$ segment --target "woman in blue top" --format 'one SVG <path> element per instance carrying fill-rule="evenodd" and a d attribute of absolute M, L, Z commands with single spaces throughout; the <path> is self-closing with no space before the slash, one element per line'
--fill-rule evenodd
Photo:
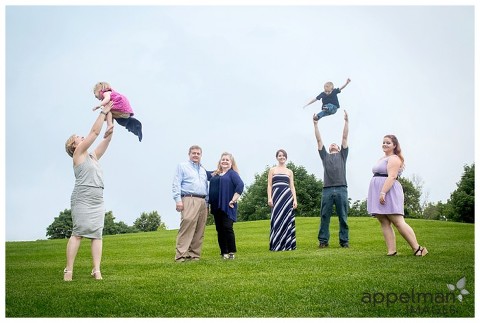
<path fill-rule="evenodd" d="M 224 152 L 221 157 L 216 170 L 212 172 L 207 172 L 210 183 L 209 192 L 209 197 L 210 211 L 214 217 L 218 238 L 218 242 L 223 259 L 234 259 L 236 250 L 235 236 L 233 228 L 233 224 L 237 219 L 237 201 L 244 189 L 244 184 L 238 173 L 238 168 L 232 154 Z"/>

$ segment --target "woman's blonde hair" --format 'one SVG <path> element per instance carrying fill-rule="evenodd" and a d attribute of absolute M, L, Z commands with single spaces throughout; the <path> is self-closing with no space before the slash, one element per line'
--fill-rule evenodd
<path fill-rule="evenodd" d="M 221 161 L 224 156 L 228 156 L 229 157 L 232 164 L 231 169 L 232 169 L 238 173 L 239 171 L 235 160 L 232 154 L 227 152 L 223 152 L 221 156 L 217 166 L 217 168 L 213 173 L 213 175 L 217 175 L 221 173 L 222 173 Z"/>
<path fill-rule="evenodd" d="M 109 83 L 105 82 L 100 82 L 96 83 L 93 89 L 94 94 L 96 90 L 100 90 L 104 91 L 111 90 L 111 87 Z"/>
<path fill-rule="evenodd" d="M 75 140 L 76 135 L 74 134 L 68 138 L 65 144 L 65 148 L 68 155 L 73 158 L 73 155 L 76 147 L 74 146 Z"/>

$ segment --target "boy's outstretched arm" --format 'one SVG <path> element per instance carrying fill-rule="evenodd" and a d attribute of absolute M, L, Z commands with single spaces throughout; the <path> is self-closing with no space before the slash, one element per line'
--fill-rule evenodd
<path fill-rule="evenodd" d="M 317 99 L 315 98 L 313 99 L 308 103 L 304 106 L 302 107 L 304 108 L 313 103 L 317 101 Z"/>
<path fill-rule="evenodd" d="M 342 90 L 351 82 L 350 78 L 347 78 L 347 80 L 345 84 L 341 87 L 340 86 L 340 90 Z"/>

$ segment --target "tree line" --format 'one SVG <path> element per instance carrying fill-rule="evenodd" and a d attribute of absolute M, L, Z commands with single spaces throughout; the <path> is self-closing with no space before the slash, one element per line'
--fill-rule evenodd
<path fill-rule="evenodd" d="M 423 185 L 420 179 L 414 175 L 411 180 L 400 176 L 399 180 L 403 187 L 405 199 L 404 208 L 406 217 L 436 220 L 445 220 L 459 222 L 474 223 L 475 189 L 475 164 L 470 165 L 464 165 L 464 171 L 455 189 L 446 203 L 440 201 L 436 203 L 428 202 L 421 203 Z M 322 180 L 316 178 L 314 174 L 309 174 L 303 166 L 297 166 L 292 162 L 288 162 L 287 166 L 294 174 L 298 205 L 294 215 L 304 217 L 319 217 L 323 184 Z M 255 174 L 254 182 L 246 188 L 238 202 L 238 221 L 252 221 L 269 219 L 271 210 L 267 202 L 267 183 L 269 166 L 260 174 Z M 148 213 L 143 212 L 134 222 L 132 227 L 121 221 L 116 223 L 112 211 L 108 211 L 105 215 L 105 221 L 103 234 L 108 235 L 163 230 L 168 229 L 156 210 Z M 64 209 L 47 229 L 47 237 L 50 239 L 69 238 L 72 232 L 72 218 L 70 209 Z M 348 217 L 368 216 L 366 199 L 353 201 L 350 198 Z M 207 224 L 213 224 L 213 217 L 210 213 L 207 219 Z"/>
<path fill-rule="evenodd" d="M 143 212 L 134 222 L 131 227 L 122 221 L 118 222 L 115 222 L 115 218 L 112 211 L 105 212 L 105 217 L 103 235 L 111 235 L 129 233 L 145 232 L 161 230 L 166 230 L 167 228 L 157 211 L 153 211 L 149 213 Z M 71 209 L 66 209 L 60 213 L 59 216 L 54 218 L 53 223 L 47 227 L 47 234 L 48 239 L 59 239 L 68 238 L 71 236 L 73 227 Z"/>
<path fill-rule="evenodd" d="M 446 203 L 439 202 L 435 203 L 429 202 L 421 203 L 421 199 L 423 187 L 422 181 L 415 175 L 410 179 L 403 177 L 399 177 L 399 181 L 402 185 L 405 197 L 404 206 L 406 217 L 439 220 L 447 220 L 459 222 L 474 223 L 475 185 L 475 163 L 471 165 L 465 165 L 463 173 L 455 191 L 451 193 L 450 197 Z M 320 210 L 323 182 L 312 174 L 308 174 L 304 166 L 297 166 L 292 162 L 288 162 L 287 167 L 293 171 L 295 180 L 295 186 L 297 193 L 298 208 L 295 212 L 295 216 L 312 217 L 320 217 Z M 269 166 L 260 174 L 256 174 L 253 183 L 247 187 L 238 203 L 238 221 L 245 221 L 269 219 L 271 210 L 267 203 L 267 183 Z M 350 200 L 348 216 L 368 216 L 366 199 L 354 201 Z"/>

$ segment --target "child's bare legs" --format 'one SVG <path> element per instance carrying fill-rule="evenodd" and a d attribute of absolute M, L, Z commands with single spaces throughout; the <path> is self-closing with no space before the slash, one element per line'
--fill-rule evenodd
<path fill-rule="evenodd" d="M 107 127 L 106 132 L 105 130 L 104 139 L 113 133 L 114 124 L 113 126 L 113 117 L 111 112 L 108 112 L 106 117 Z"/>

